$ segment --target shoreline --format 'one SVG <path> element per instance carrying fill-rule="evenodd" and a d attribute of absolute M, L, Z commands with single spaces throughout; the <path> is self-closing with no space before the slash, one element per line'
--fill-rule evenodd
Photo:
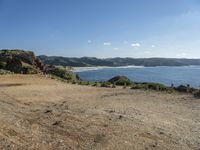
<path fill-rule="evenodd" d="M 121 69 L 119 68 L 143 68 L 146 66 L 120 66 L 116 67 L 104 66 L 93 66 L 95 67 L 91 66 L 93 67 L 71 67 L 74 69 L 72 71 L 76 73 L 77 72 L 91 71 L 94 70 L 109 69 L 113 69 L 117 68 Z"/>
<path fill-rule="evenodd" d="M 123 69 L 130 68 L 160 68 L 158 67 L 164 68 L 162 67 L 171 68 L 180 68 L 184 67 L 182 68 L 187 67 L 197 67 L 199 66 L 200 68 L 200 65 L 196 65 L 180 66 L 141 66 L 129 65 L 127 66 L 112 66 L 114 67 L 110 66 L 99 66 L 83 67 L 72 67 L 72 71 L 76 73 L 77 72 L 91 71 L 94 70 L 109 69 L 118 69 L 118 68 L 120 69 L 123 68 L 121 69 L 125 68 Z"/>
<path fill-rule="evenodd" d="M 131 66 L 125 66 L 121 67 L 76 67 L 73 72 L 79 75 L 83 80 L 87 81 L 100 82 L 104 82 L 115 76 L 125 76 L 135 82 L 141 82 L 158 83 L 163 84 L 166 86 L 171 86 L 172 84 L 175 86 L 185 85 L 190 84 L 190 86 L 199 89 L 200 81 L 197 77 L 197 75 L 200 69 L 200 66 L 191 66 L 171 67 L 161 66 L 157 67 Z M 166 74 L 164 73 L 166 70 Z M 139 76 L 142 75 L 141 77 Z"/>

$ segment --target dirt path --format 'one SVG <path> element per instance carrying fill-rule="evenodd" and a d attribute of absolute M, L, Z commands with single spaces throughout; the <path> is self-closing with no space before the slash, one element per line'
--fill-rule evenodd
<path fill-rule="evenodd" d="M 189 149 L 200 150 L 200 100 L 195 99 L 188 95 L 160 93 L 158 92 L 123 89 L 110 89 L 73 85 L 60 82 L 37 75 L 7 75 L 5 76 L 0 76 L 0 149 L 4 150 L 29 149 L 55 150 L 56 149 L 74 149 L 87 150 L 91 149 L 118 150 L 127 149 L 125 150 L 142 149 L 166 149 L 170 150 L 175 149 L 185 150 Z"/>

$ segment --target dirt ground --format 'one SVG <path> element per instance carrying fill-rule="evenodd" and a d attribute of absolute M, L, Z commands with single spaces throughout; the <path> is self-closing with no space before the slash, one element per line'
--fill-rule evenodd
<path fill-rule="evenodd" d="M 126 89 L 118 88 L 114 89 L 102 88 L 74 85 L 65 83 L 37 75 L 4 75 L 0 77 L 0 150 L 22 150 L 26 149 L 43 150 L 65 150 L 69 149 L 86 150 L 141 150 L 155 149 L 160 150 L 200 150 L 200 100 L 194 98 L 190 95 L 148 91 Z"/>

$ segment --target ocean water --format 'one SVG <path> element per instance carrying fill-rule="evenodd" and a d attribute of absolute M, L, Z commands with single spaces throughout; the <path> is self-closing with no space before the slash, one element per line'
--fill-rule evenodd
<path fill-rule="evenodd" d="M 189 84 L 193 87 L 198 88 L 200 87 L 200 66 L 194 66 L 174 67 L 163 67 L 165 66 L 159 67 L 148 67 L 132 66 L 129 66 L 125 67 L 85 67 L 75 68 L 74 72 L 78 74 L 81 78 L 81 79 L 89 81 L 106 81 L 115 76 L 120 75 L 126 76 L 133 81 L 138 82 L 150 82 L 161 83 L 169 86 L 173 83 L 175 86 L 182 85 L 180 84 L 185 85 Z"/>

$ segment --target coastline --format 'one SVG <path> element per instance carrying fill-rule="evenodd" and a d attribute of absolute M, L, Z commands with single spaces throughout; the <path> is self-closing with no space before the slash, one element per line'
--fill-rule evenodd
<path fill-rule="evenodd" d="M 200 68 L 200 65 L 196 65 L 180 66 L 140 66 L 131 65 L 127 66 L 118 66 L 114 67 L 108 66 L 99 66 L 83 67 L 71 67 L 73 68 L 72 71 L 76 73 L 77 72 L 90 71 L 94 70 L 107 69 L 116 69 L 114 68 L 118 69 L 125 68 L 123 69 L 130 68 L 156 68 L 160 67 L 164 68 L 162 67 L 173 68 L 179 68 L 183 67 L 181 68 L 190 67 L 197 67 L 199 66 Z"/>
<path fill-rule="evenodd" d="M 107 69 L 113 69 L 117 68 L 115 69 L 119 68 L 117 69 L 124 68 L 143 68 L 146 66 L 136 66 L 132 65 L 130 66 L 120 66 L 116 67 L 104 66 L 99 66 L 85 67 L 71 67 L 74 69 L 72 71 L 76 73 L 77 72 L 90 71 L 94 70 Z"/>
<path fill-rule="evenodd" d="M 182 67 L 176 66 L 172 67 L 166 66 L 149 67 L 139 66 L 133 66 L 113 67 L 79 67 L 75 68 L 74 73 L 78 74 L 83 80 L 88 81 L 106 81 L 113 77 L 118 75 L 127 77 L 131 80 L 135 82 L 148 82 L 159 83 L 163 84 L 167 86 L 171 86 L 171 84 L 174 84 L 174 86 L 178 86 L 183 85 L 187 86 L 187 84 L 190 84 L 190 86 L 195 88 L 199 88 L 200 84 L 200 80 L 199 80 L 198 76 L 200 73 L 200 66 L 196 66 L 192 65 L 193 66 L 180 66 Z"/>

